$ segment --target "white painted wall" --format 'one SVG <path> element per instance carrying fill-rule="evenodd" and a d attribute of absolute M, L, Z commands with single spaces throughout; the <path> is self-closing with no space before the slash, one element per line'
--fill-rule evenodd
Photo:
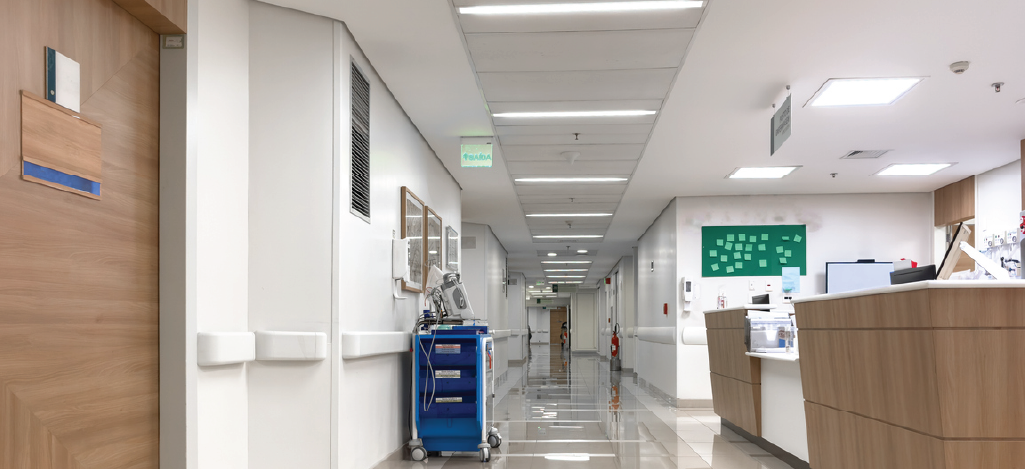
<path fill-rule="evenodd" d="M 423 307 L 423 295 L 405 292 L 406 300 L 394 300 L 391 276 L 391 241 L 401 228 L 401 186 L 407 186 L 440 216 L 445 226 L 461 226 L 460 189 L 373 69 L 344 25 L 335 22 L 336 61 L 338 68 L 337 118 L 339 131 L 337 141 L 340 209 L 337 216 L 339 264 L 336 288 L 339 292 L 339 326 L 341 330 L 364 331 L 407 331 L 412 329 L 417 314 Z M 339 431 L 335 439 L 340 467 L 369 468 L 408 442 L 408 398 L 410 390 L 410 357 L 404 354 L 343 361 L 337 371 L 337 413 Z M 348 131 L 350 115 L 350 56 L 361 68 L 371 85 L 371 220 L 369 224 L 350 213 L 349 170 L 350 135 Z M 478 301 L 471 294 L 471 302 L 477 309 Z"/>
<path fill-rule="evenodd" d="M 1010 230 L 1017 230 L 1020 222 L 1019 214 L 1021 210 L 1021 161 L 1017 160 L 1009 164 L 976 176 L 976 247 L 981 250 L 986 248 L 982 242 L 984 236 L 999 233 L 1005 233 Z M 987 256 L 999 263 L 1001 257 L 1021 260 L 1019 244 L 1008 244 L 986 250 Z"/>
<path fill-rule="evenodd" d="M 586 290 L 582 289 L 572 295 L 570 311 L 572 318 L 572 333 L 571 346 L 573 351 L 592 352 L 597 351 L 597 344 L 600 339 L 598 332 L 600 325 L 597 321 L 598 314 L 596 301 L 598 293 L 596 290 Z"/>
<path fill-rule="evenodd" d="M 334 156 L 334 107 L 330 97 L 334 95 L 334 24 L 331 20 L 253 1 L 250 10 L 250 230 L 249 327 L 255 331 L 297 331 L 332 333 L 333 186 Z M 249 364 L 249 469 L 292 467 L 329 468 L 331 463 L 331 402 L 333 356 L 322 362 L 256 362 Z"/>
<path fill-rule="evenodd" d="M 638 241 L 638 298 L 637 327 L 677 327 L 675 286 L 677 274 L 677 200 L 673 199 Z M 637 352 L 638 360 L 635 367 L 638 376 L 670 396 L 677 395 L 677 346 L 637 340 Z M 704 376 L 693 377 L 709 382 L 707 359 L 704 363 Z M 680 367 L 682 372 L 697 375 L 689 365 Z M 669 315 L 662 314 L 665 302 L 669 304 Z"/>
<path fill-rule="evenodd" d="M 508 315 L 509 329 L 515 331 L 522 330 L 526 330 L 527 326 L 526 298 L 526 281 L 525 277 L 522 273 L 514 272 L 510 274 L 510 282 L 508 296 Z M 527 338 L 525 333 L 519 336 L 510 336 L 508 343 L 508 360 L 523 360 L 526 356 L 526 344 Z M 514 280 L 516 285 L 511 285 Z"/>
<path fill-rule="evenodd" d="M 189 51 L 196 56 L 195 106 L 190 111 L 189 133 L 196 138 L 195 180 L 196 198 L 196 327 L 199 332 L 248 331 L 249 213 L 249 43 L 249 0 L 217 0 L 203 2 L 201 10 L 189 25 Z M 246 367 L 241 365 L 228 366 L 198 368 L 196 384 L 196 404 L 197 468 L 248 468 L 248 400 Z M 190 2 L 190 9 L 199 8 L 198 2 Z"/>
<path fill-rule="evenodd" d="M 527 308 L 528 312 L 528 321 L 533 335 L 531 343 L 538 344 L 548 344 L 550 341 L 550 320 L 549 311 L 540 307 L 531 306 Z"/>
<path fill-rule="evenodd" d="M 621 305 L 619 336 L 621 350 L 620 354 L 623 369 L 633 369 L 636 362 L 636 347 L 635 338 L 626 338 L 626 330 L 636 327 L 636 270 L 635 259 L 632 255 L 621 258 L 618 268 L 620 273 L 621 289 Z"/>
<path fill-rule="evenodd" d="M 508 316 L 509 300 L 505 291 L 507 251 L 488 225 L 462 223 L 461 237 L 472 236 L 476 238 L 476 249 L 467 249 L 461 241 L 462 251 L 461 263 L 462 280 L 466 288 L 468 297 L 477 317 L 488 319 L 489 329 L 500 330 L 510 329 Z M 509 357 L 509 338 L 495 339 L 495 351 L 498 357 Z M 495 362 L 495 371 L 499 377 L 507 370 L 507 360 L 500 359 Z"/>

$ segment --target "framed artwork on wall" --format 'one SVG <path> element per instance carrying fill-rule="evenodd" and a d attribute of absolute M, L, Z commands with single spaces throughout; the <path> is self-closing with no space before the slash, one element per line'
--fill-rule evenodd
<path fill-rule="evenodd" d="M 423 292 L 424 274 L 425 270 L 424 265 L 426 258 L 424 253 L 426 228 L 424 223 L 426 210 L 423 201 L 410 191 L 407 187 L 403 186 L 401 190 L 401 214 L 403 222 L 401 226 L 401 237 L 409 240 L 408 262 L 409 272 L 409 280 L 402 280 L 402 289 L 418 293 Z"/>
<path fill-rule="evenodd" d="M 458 271 L 459 255 L 459 237 L 457 232 L 449 225 L 446 229 L 446 264 L 447 268 L 453 271 Z"/>
<path fill-rule="evenodd" d="M 444 269 L 443 244 L 444 244 L 442 219 L 430 207 L 426 207 L 426 225 L 427 235 L 424 279 L 428 278 L 431 267 L 436 266 L 440 269 Z"/>

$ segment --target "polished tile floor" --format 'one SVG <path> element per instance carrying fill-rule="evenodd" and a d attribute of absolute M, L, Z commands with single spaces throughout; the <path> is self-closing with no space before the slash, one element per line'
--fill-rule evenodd
<path fill-rule="evenodd" d="M 640 468 L 791 469 L 788 465 L 726 428 L 721 427 L 719 418 L 710 410 L 677 410 L 639 388 L 632 378 L 620 378 L 608 372 L 608 364 L 592 354 L 573 355 L 561 350 L 560 346 L 533 345 L 528 363 L 521 368 L 510 368 L 504 383 L 497 385 L 496 425 L 504 440 L 501 447 L 493 451 L 490 463 L 480 463 L 477 453 L 432 455 L 425 463 L 410 460 L 386 461 L 376 467 L 383 469 L 484 467 L 516 469 L 575 468 Z"/>

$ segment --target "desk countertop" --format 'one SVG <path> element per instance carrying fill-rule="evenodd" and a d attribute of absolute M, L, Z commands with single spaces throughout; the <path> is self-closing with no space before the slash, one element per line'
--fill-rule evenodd
<path fill-rule="evenodd" d="M 794 299 L 793 304 L 841 299 L 872 295 L 896 293 L 926 289 L 983 288 L 1025 288 L 1025 280 L 994 281 L 976 280 L 933 280 L 883 287 L 879 288 L 840 293 L 818 295 L 805 298 Z"/>

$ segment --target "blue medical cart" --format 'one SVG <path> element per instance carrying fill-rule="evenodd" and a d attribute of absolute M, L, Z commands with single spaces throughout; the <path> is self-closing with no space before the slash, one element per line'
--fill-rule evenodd
<path fill-rule="evenodd" d="M 482 463 L 490 460 L 490 449 L 501 445 L 501 436 L 493 425 L 494 415 L 493 339 L 485 326 L 455 326 L 450 330 L 439 330 L 413 335 L 412 421 L 410 449 L 412 460 L 424 461 L 430 452 L 478 452 Z M 492 411 L 490 416 L 486 403 L 492 399 Z"/>

